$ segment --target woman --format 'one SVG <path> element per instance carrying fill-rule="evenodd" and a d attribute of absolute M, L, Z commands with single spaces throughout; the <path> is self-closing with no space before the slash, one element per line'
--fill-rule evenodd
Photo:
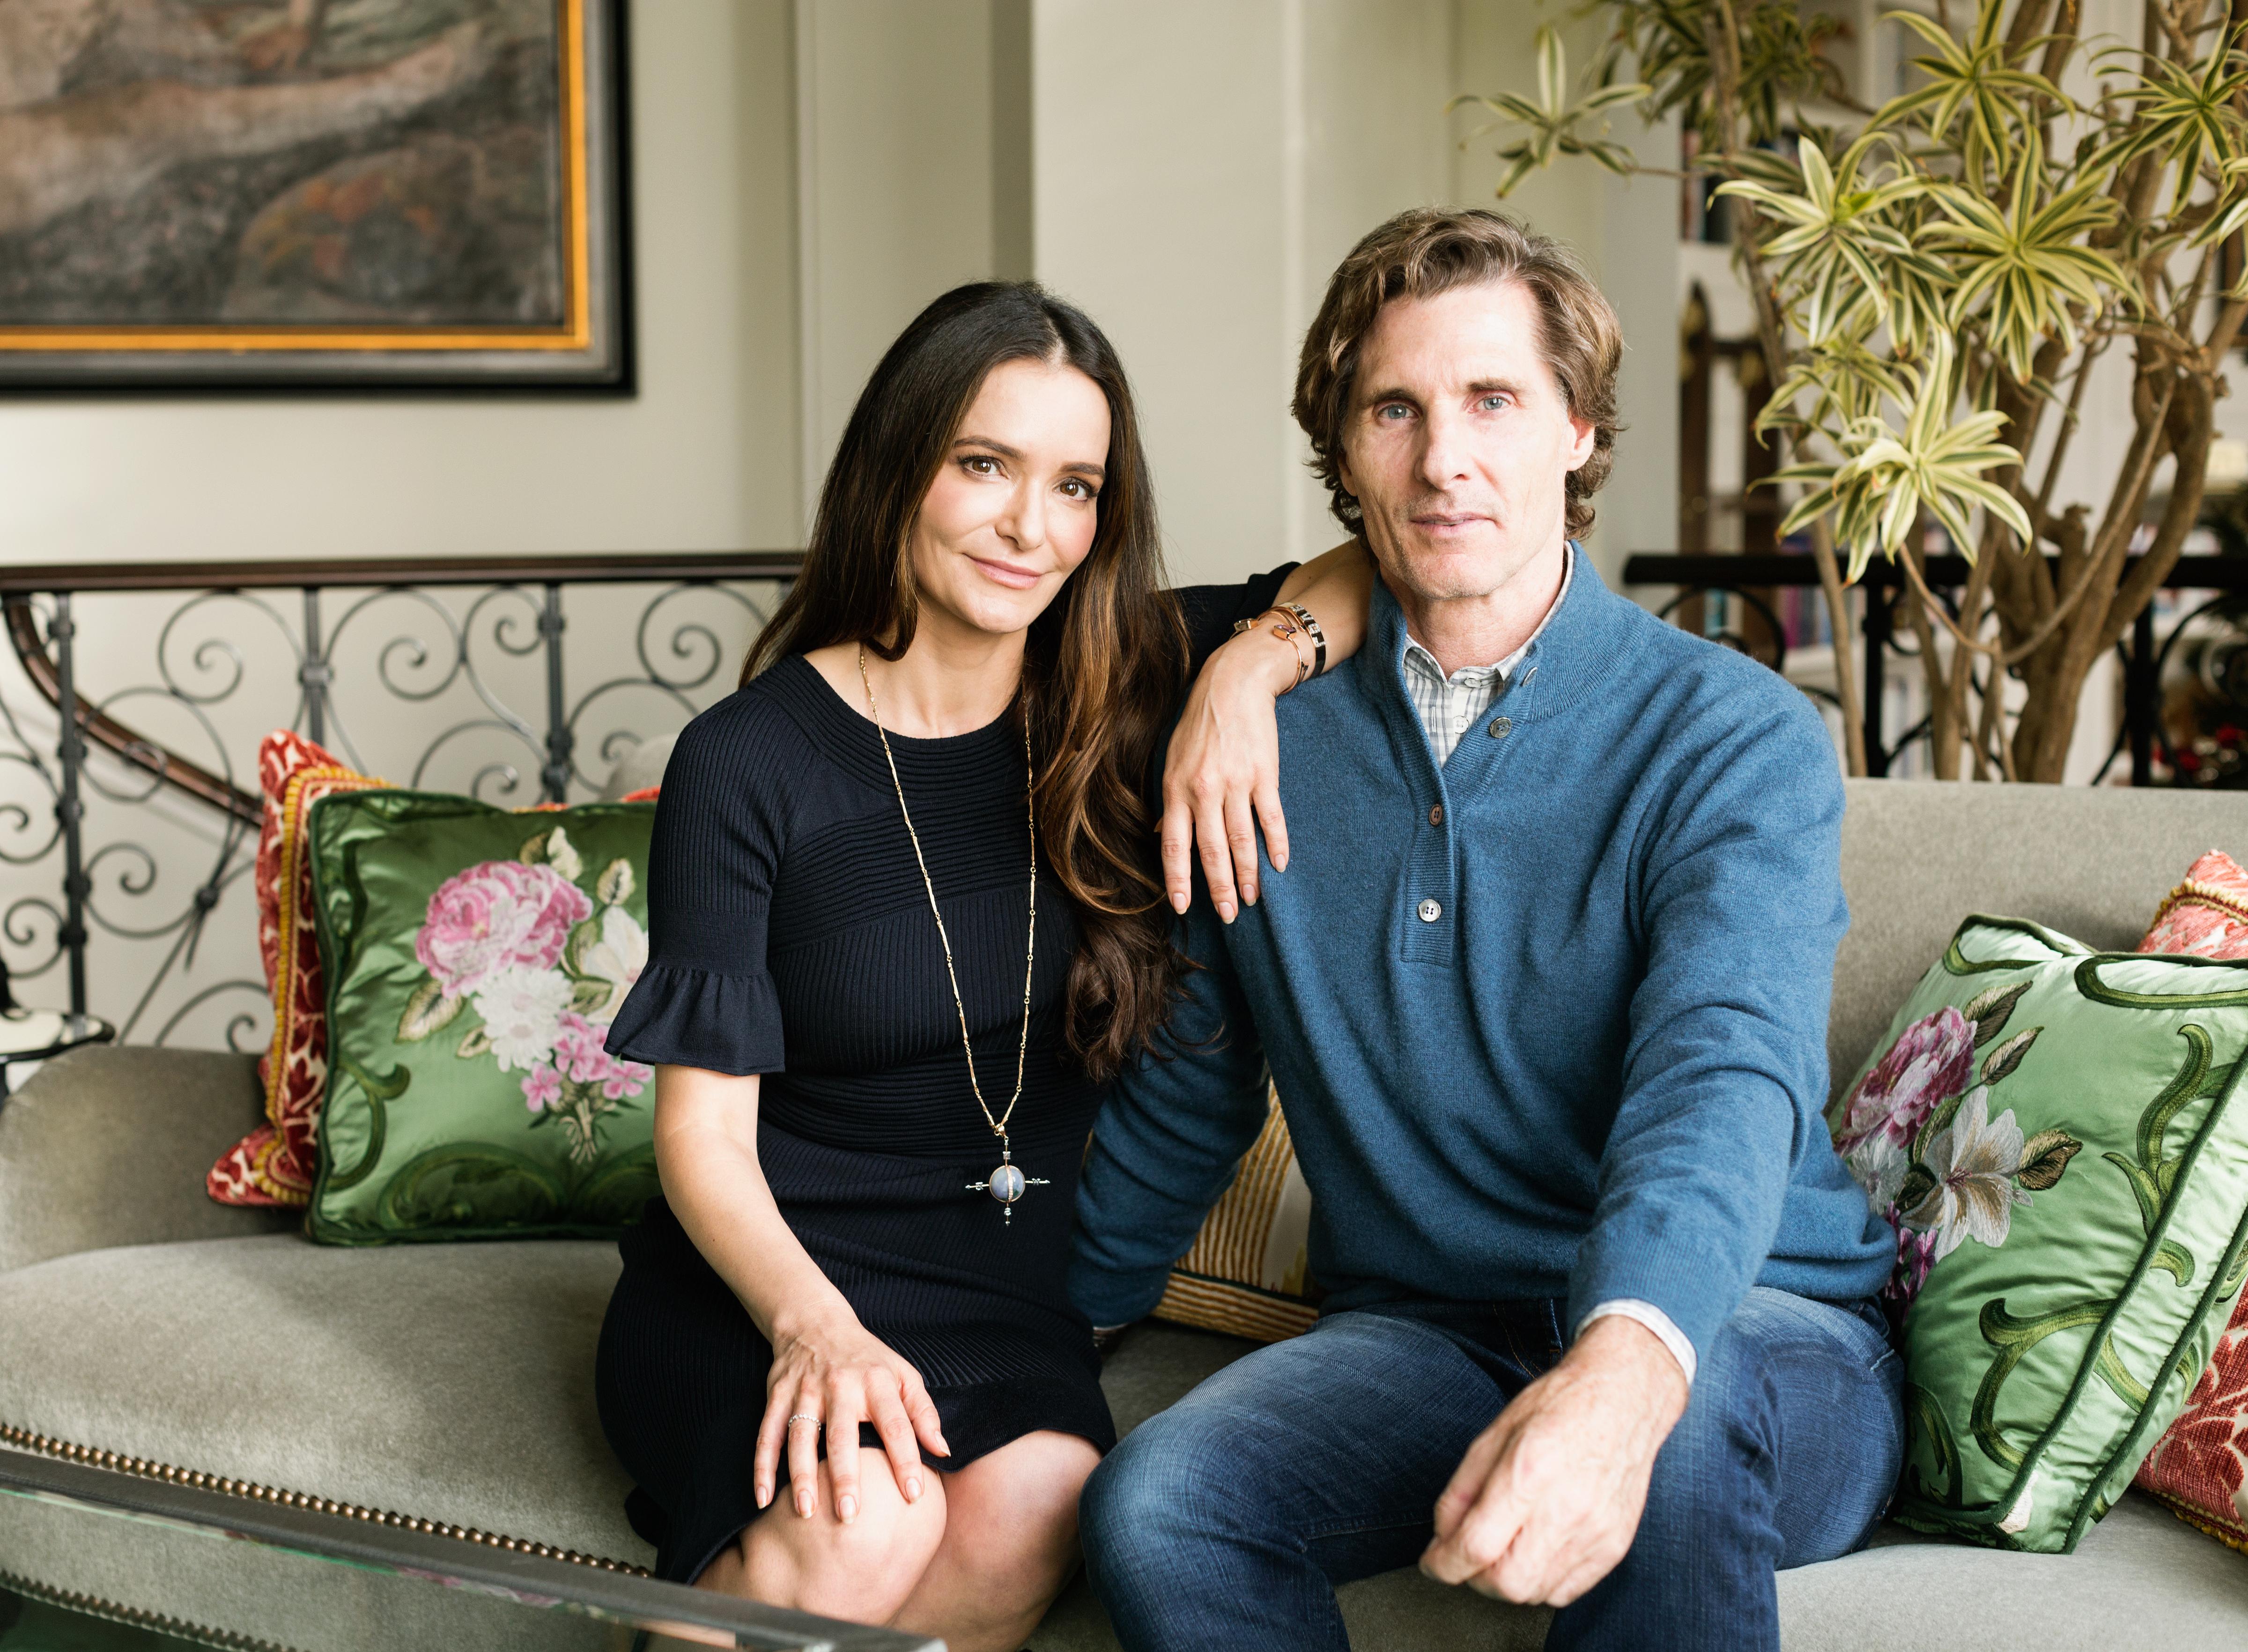
<path fill-rule="evenodd" d="M 1077 1491 L 1114 1437 L 1089 1328 L 1063 1291 L 1075 1177 L 1105 1077 L 1138 1052 L 1181 981 L 1142 785 L 1196 648 L 1206 652 L 1273 593 L 1274 576 L 1179 603 L 1162 592 L 1152 494 L 1127 383 L 1107 341 L 1083 314 L 1027 284 L 984 284 L 949 292 L 918 317 L 878 365 L 839 444 L 800 579 L 745 664 L 743 689 L 689 725 L 667 769 L 650 860 L 651 961 L 611 1029 L 612 1052 L 657 1066 L 656 1145 L 665 1196 L 621 1246 L 627 1265 L 603 1329 L 597 1381 L 605 1429 L 639 1488 L 629 1507 L 668 1577 L 805 1610 L 943 1635 L 956 1649 L 1018 1648 L 1074 1566 Z M 1198 684 L 1195 733 L 1245 724 L 1217 703 L 1261 706 L 1312 665 L 1312 643 L 1285 616 L 1241 634 Z M 1367 565 L 1342 549 L 1291 577 L 1324 610 L 1337 656 L 1363 634 Z"/>

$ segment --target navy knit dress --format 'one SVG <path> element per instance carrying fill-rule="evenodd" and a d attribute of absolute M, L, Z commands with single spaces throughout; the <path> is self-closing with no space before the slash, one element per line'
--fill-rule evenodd
<path fill-rule="evenodd" d="M 1031 1025 L 1022 1093 L 1010 1126 L 1014 1162 L 1035 1179 L 1012 1212 L 968 1184 L 986 1179 L 999 1154 L 970 1092 L 943 952 L 875 728 L 799 655 L 783 661 L 687 725 L 665 772 L 649 859 L 650 960 L 610 1029 L 610 1052 L 639 1061 L 761 1075 L 758 1160 L 781 1213 L 868 1330 L 917 1368 L 937 1407 L 952 1456 L 925 1460 L 950 1470 L 1039 1429 L 1077 1434 L 1104 1451 L 1115 1442 L 1088 1322 L 1068 1304 L 1065 1284 L 1078 1168 L 1101 1095 L 1064 1048 L 1066 985 L 1079 932 L 1070 900 L 1041 857 Z M 638 1487 L 627 1505 L 634 1527 L 659 1550 L 658 1575 L 689 1582 L 756 1517 L 751 1467 L 771 1361 L 771 1346 L 660 1198 L 620 1244 L 625 1267 L 606 1316 L 597 1356 L 596 1395 L 607 1437 Z M 1029 854 L 1021 728 L 1011 715 L 977 732 L 945 739 L 888 738 L 950 939 L 978 1075 L 996 1115 L 1014 1087 L 1028 913 Z M 1238 616 L 1259 611 L 1276 593 L 1285 568 L 1237 586 L 1182 591 L 1196 665 Z"/>

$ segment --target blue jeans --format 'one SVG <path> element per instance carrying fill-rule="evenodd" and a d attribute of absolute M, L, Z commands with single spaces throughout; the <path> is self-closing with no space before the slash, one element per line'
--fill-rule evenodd
<path fill-rule="evenodd" d="M 1560 1304 L 1404 1305 L 1332 1314 L 1306 1335 L 1249 1354 L 1130 1434 L 1092 1477 L 1080 1511 L 1090 1578 L 1127 1652 L 1347 1650 L 1334 1585 L 1415 1562 L 1432 1535 L 1432 1506 L 1473 1439 L 1523 1387 L 1561 1356 Z M 1658 1455 L 1638 1532 L 1624 1560 L 1593 1590 L 1554 1616 L 1550 1649 L 1778 1649 L 1775 1570 L 1840 1556 L 1861 1546 L 1880 1518 L 1900 1469 L 1903 1443 L 1902 1369 L 1873 1303 L 1858 1311 L 1757 1287 L 1703 1354 L 1686 1411 Z"/>

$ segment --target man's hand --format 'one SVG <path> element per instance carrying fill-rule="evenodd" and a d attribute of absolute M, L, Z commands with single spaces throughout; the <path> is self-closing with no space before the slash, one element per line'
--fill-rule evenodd
<path fill-rule="evenodd" d="M 1593 1587 L 1623 1558 L 1635 1535 L 1656 1453 L 1685 1409 L 1689 1386 L 1677 1361 L 1653 1333 L 1628 1318 L 1612 1316 L 1590 1324 L 1559 1364 L 1525 1388 L 1470 1447 L 1436 1506 L 1434 1539 L 1420 1561 L 1422 1571 L 1443 1582 L 1464 1583 L 1486 1594 L 1516 1602 L 1566 1606 Z"/>

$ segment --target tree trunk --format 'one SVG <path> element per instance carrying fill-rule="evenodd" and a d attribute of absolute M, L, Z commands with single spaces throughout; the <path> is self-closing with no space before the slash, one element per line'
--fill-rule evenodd
<path fill-rule="evenodd" d="M 2179 373 L 2156 443 L 2157 455 L 2165 445 L 2176 462 L 2170 492 L 2152 543 L 2132 569 L 2125 558 L 2143 507 L 2145 483 L 2141 482 L 2128 515 L 2095 542 L 2092 553 L 2100 559 L 2089 587 L 2073 612 L 2032 658 L 2041 668 L 2032 682 L 2032 707 L 2040 714 L 2032 721 L 2026 709 L 2016 740 L 2017 762 L 2024 779 L 2059 785 L 2064 777 L 2084 686 L 2090 674 L 2172 570 L 2198 515 L 2203 492 L 2209 448 L 2213 435 L 2213 386 L 2199 374 Z M 2127 567 L 2133 574 L 2128 592 L 2123 587 Z"/>

